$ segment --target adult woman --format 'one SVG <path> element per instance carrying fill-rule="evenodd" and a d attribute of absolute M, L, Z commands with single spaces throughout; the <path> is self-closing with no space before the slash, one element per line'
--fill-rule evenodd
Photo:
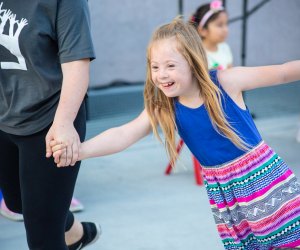
<path fill-rule="evenodd" d="M 75 162 L 78 144 L 85 136 L 85 108 L 82 102 L 87 89 L 89 78 L 89 62 L 95 57 L 90 32 L 88 5 L 86 0 L 52 0 L 48 1 L 36 0 L 30 4 L 20 0 L 4 0 L 0 5 L 0 43 L 4 49 L 1 50 L 0 101 L 0 160 L 0 185 L 8 208 L 14 212 L 23 213 L 29 249 L 78 249 L 94 240 L 99 234 L 99 228 L 93 223 L 81 223 L 75 220 L 72 214 L 68 211 L 80 165 Z M 49 158 L 51 151 L 47 143 L 54 138 L 68 144 L 67 162 L 75 167 L 58 170 L 52 160 L 45 157 L 45 147 Z"/>

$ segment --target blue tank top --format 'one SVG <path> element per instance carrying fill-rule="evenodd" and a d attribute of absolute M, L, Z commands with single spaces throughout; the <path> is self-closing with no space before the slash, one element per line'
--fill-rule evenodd
<path fill-rule="evenodd" d="M 175 118 L 179 134 L 193 154 L 203 166 L 213 166 L 222 164 L 232 160 L 244 154 L 245 152 L 237 147 L 227 138 L 219 134 L 214 128 L 204 104 L 197 108 L 190 108 L 185 106 L 177 100 L 175 102 Z M 210 73 L 211 80 L 219 87 L 223 95 L 222 100 L 223 110 L 228 121 L 242 139 L 251 146 L 256 146 L 262 139 L 255 125 L 248 108 L 245 110 L 240 108 L 225 91 L 220 84 L 217 78 L 217 71 L 213 69 Z"/>

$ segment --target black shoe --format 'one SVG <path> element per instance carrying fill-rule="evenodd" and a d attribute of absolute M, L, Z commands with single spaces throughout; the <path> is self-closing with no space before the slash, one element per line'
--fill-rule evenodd
<path fill-rule="evenodd" d="M 101 234 L 101 229 L 99 225 L 95 223 L 89 222 L 81 222 L 81 223 L 83 227 L 83 235 L 81 239 L 77 242 L 69 246 L 68 245 L 69 250 L 79 250 L 84 248 L 87 246 L 92 244 L 98 240 Z"/>

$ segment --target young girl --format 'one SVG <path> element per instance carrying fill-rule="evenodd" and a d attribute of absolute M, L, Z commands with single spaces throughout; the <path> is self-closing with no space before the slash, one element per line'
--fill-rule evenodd
<path fill-rule="evenodd" d="M 201 40 L 193 26 L 177 19 L 172 22 L 162 26 L 155 32 L 148 48 L 147 61 L 147 76 L 144 93 L 145 109 L 136 119 L 122 126 L 110 129 L 81 144 L 79 152 L 79 159 L 107 155 L 122 151 L 148 134 L 152 129 L 158 137 L 158 124 L 163 130 L 166 148 L 172 160 L 176 158 L 175 138 L 176 130 L 202 165 L 205 184 L 218 231 L 226 249 L 269 250 L 275 247 L 293 247 L 300 246 L 300 185 L 294 175 L 285 163 L 262 139 L 242 98 L 242 91 L 300 80 L 300 60 L 280 65 L 248 68 L 238 67 L 225 70 L 208 72 L 205 52 L 201 44 Z M 65 167 L 65 145 L 52 141 L 50 145 L 58 167 Z"/>
<path fill-rule="evenodd" d="M 215 0 L 208 4 L 201 5 L 191 17 L 190 21 L 196 28 L 202 39 L 203 45 L 207 54 L 208 64 L 208 69 L 226 69 L 232 67 L 233 59 L 231 49 L 225 41 L 228 35 L 228 16 L 223 6 L 222 7 L 222 2 L 218 0 Z"/>

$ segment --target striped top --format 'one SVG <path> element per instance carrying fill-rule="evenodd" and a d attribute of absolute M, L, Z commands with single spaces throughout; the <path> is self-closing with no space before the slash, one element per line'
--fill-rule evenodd
<path fill-rule="evenodd" d="M 177 100 L 175 103 L 175 118 L 179 134 L 194 155 L 203 166 L 214 166 L 223 164 L 239 157 L 245 153 L 244 151 L 238 148 L 227 138 L 219 134 L 215 129 L 212 124 L 205 106 L 204 104 L 197 108 L 190 108 L 182 104 Z M 210 73 L 211 80 L 219 87 L 222 93 L 222 104 L 225 115 L 231 125 L 242 139 L 251 146 L 257 146 L 262 140 L 262 139 L 255 125 L 248 108 L 245 110 L 239 107 L 224 90 L 217 79 L 217 71 L 213 69 Z"/>

